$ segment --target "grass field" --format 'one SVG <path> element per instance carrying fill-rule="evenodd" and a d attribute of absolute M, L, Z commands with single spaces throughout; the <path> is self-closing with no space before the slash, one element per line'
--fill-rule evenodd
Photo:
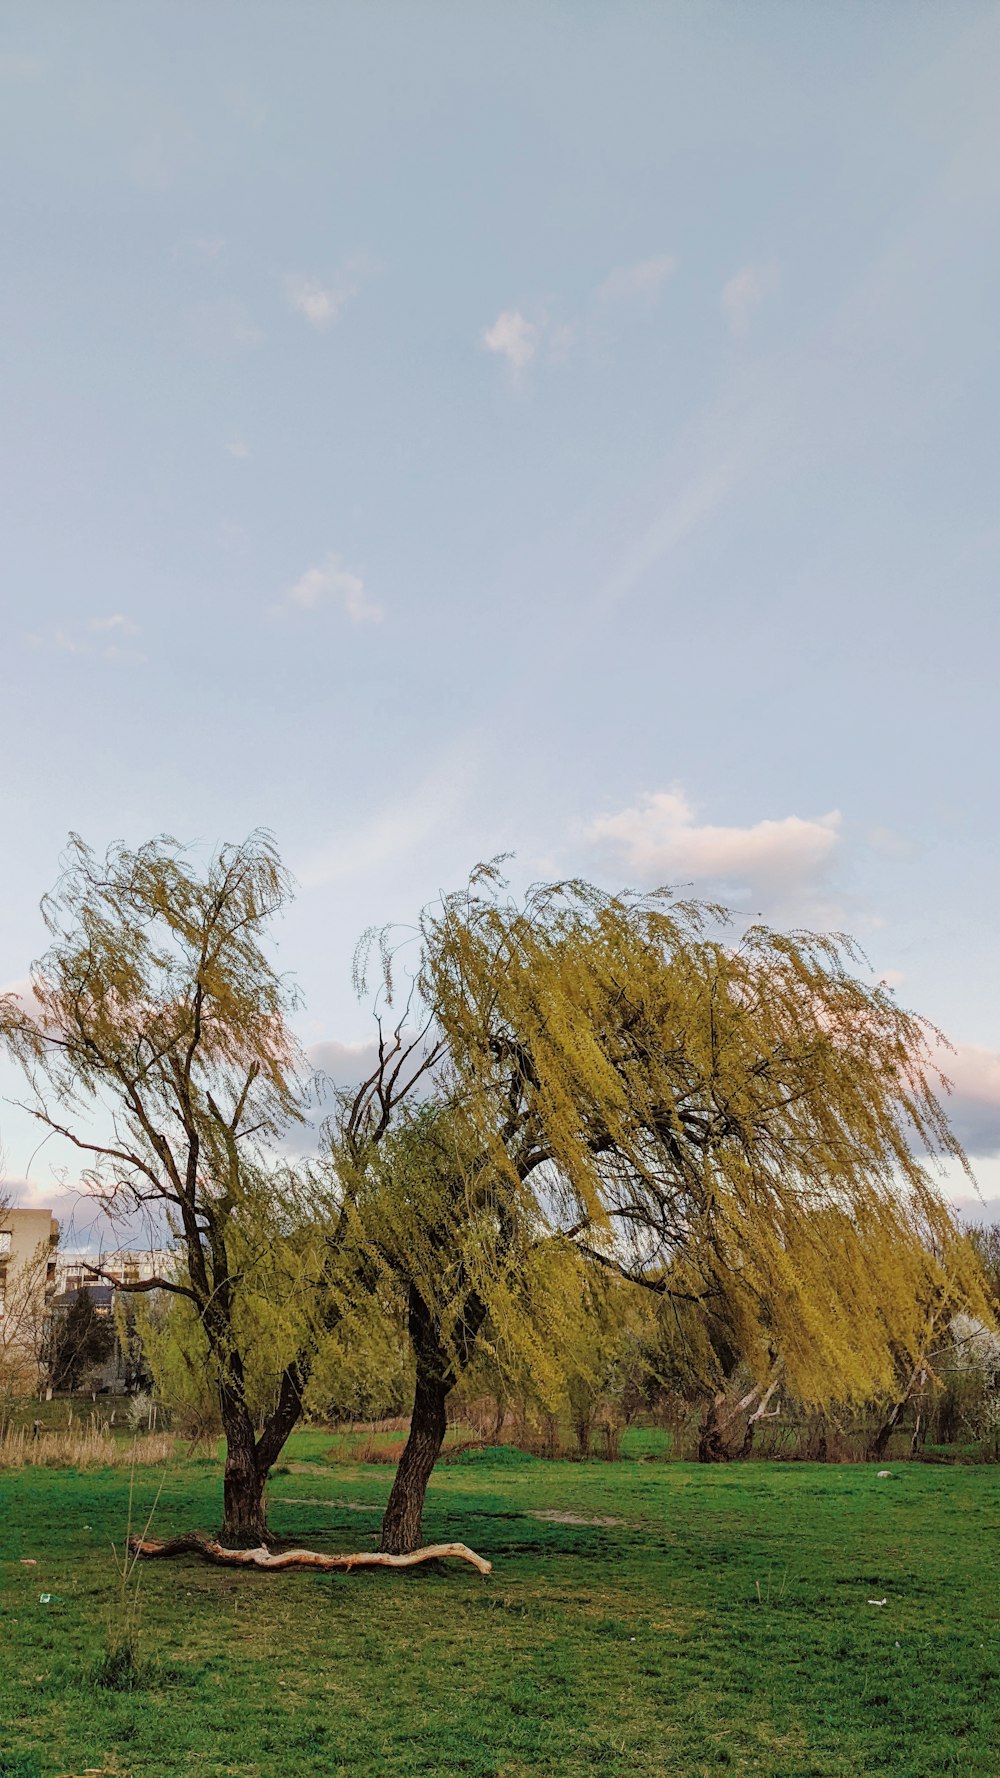
<path fill-rule="evenodd" d="M 872 1468 L 753 1463 L 717 1469 L 649 1461 L 550 1463 L 506 1452 L 470 1455 L 438 1468 L 424 1522 L 428 1541 L 463 1539 L 496 1564 L 488 1581 L 458 1563 L 436 1572 L 266 1575 L 229 1573 L 185 1559 L 141 1570 L 143 1685 L 133 1692 L 108 1691 L 93 1683 L 118 1585 L 109 1543 L 124 1536 L 129 1472 L 29 1469 L 0 1474 L 0 1776 L 42 1778 L 94 1770 L 143 1778 L 196 1774 L 209 1778 L 409 1778 L 421 1775 L 695 1778 L 719 1773 L 814 1778 L 1000 1778 L 1000 1470 L 899 1465 L 885 1481 Z M 270 1491 L 274 1532 L 317 1548 L 370 1548 L 392 1472 L 384 1465 L 330 1461 L 330 1435 L 299 1434 Z M 159 1534 L 218 1522 L 219 1470 L 213 1461 L 176 1460 L 168 1469 L 153 1527 Z M 142 1519 L 161 1480 L 157 1471 L 136 1473 L 136 1513 Z"/>

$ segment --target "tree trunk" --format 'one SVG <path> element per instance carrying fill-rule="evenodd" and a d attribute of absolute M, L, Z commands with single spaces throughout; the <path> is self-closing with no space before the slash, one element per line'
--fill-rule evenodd
<path fill-rule="evenodd" d="M 422 1511 L 428 1482 L 444 1441 L 447 1425 L 446 1398 L 457 1381 L 456 1360 L 463 1371 L 470 1362 L 487 1308 L 474 1290 L 468 1293 L 456 1318 L 451 1349 L 445 1343 L 439 1321 L 413 1284 L 408 1291 L 408 1330 L 416 1361 L 415 1393 L 409 1434 L 399 1462 L 382 1523 L 380 1551 L 387 1554 L 407 1554 L 420 1547 L 422 1532 Z"/>
<path fill-rule="evenodd" d="M 918 1364 L 911 1375 L 904 1396 L 893 1405 L 876 1435 L 869 1449 L 869 1456 L 872 1460 L 881 1461 L 885 1456 L 889 1441 L 915 1391 L 919 1387 L 926 1373 L 923 1365 Z"/>
<path fill-rule="evenodd" d="M 719 1400 L 714 1400 L 707 1408 L 699 1429 L 698 1454 L 698 1462 L 724 1462 L 729 1460 L 729 1452 L 723 1439 L 719 1416 Z"/>
<path fill-rule="evenodd" d="M 422 1540 L 422 1513 L 428 1482 L 443 1444 L 447 1427 L 446 1402 L 449 1386 L 445 1378 L 426 1371 L 418 1358 L 416 1387 L 409 1434 L 399 1462 L 382 1524 L 380 1550 L 387 1554 L 406 1554 L 419 1548 Z"/>
<path fill-rule="evenodd" d="M 749 1415 L 740 1452 L 742 1460 L 751 1457 L 757 1425 L 762 1419 L 776 1417 L 780 1407 L 771 1414 L 767 1413 L 768 1405 L 778 1387 L 778 1379 L 774 1378 L 771 1382 L 754 1411 Z M 741 1407 L 750 1399 L 745 1397 Z"/>
<path fill-rule="evenodd" d="M 224 1475 L 224 1512 L 221 1541 L 230 1548 L 253 1548 L 265 1543 L 268 1535 L 264 1494 L 268 1468 L 258 1462 L 252 1421 L 244 1403 L 227 1400 L 224 1388 L 220 1393 L 226 1448 Z"/>

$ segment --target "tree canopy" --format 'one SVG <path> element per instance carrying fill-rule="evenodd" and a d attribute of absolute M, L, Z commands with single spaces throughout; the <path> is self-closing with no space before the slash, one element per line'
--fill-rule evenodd
<path fill-rule="evenodd" d="M 985 1311 L 976 1265 L 935 1186 L 933 1157 L 965 1161 L 939 1101 L 938 1032 L 859 974 L 860 956 L 845 937 L 734 926 L 719 907 L 658 893 L 614 895 L 574 878 L 512 897 L 496 865 L 423 912 L 408 950 L 389 932 L 369 935 L 358 954 L 358 988 L 374 952 L 380 969 L 378 1064 L 356 1093 L 336 1096 L 324 1158 L 309 1166 L 282 1161 L 276 1146 L 300 1114 L 304 1059 L 289 1024 L 297 996 L 271 960 L 268 929 L 291 890 L 269 835 L 256 834 L 199 869 L 171 839 L 98 858 L 74 838 L 59 886 L 43 905 L 52 943 L 31 974 L 35 1005 L 0 1000 L 0 1035 L 26 1070 L 35 1115 L 85 1154 L 87 1181 L 112 1204 L 151 1205 L 169 1218 L 183 1262 L 173 1274 L 141 1284 L 172 1297 L 188 1364 L 211 1376 L 227 1441 L 224 1534 L 234 1542 L 263 1539 L 265 1478 L 320 1377 L 362 1378 L 406 1323 L 415 1378 L 412 1423 L 383 1524 L 383 1549 L 405 1552 L 419 1539 L 424 1489 L 445 1435 L 447 1397 L 481 1351 L 512 1375 L 531 1364 L 540 1385 L 598 1343 L 584 1313 L 599 1277 L 642 1291 L 671 1316 L 689 1371 L 710 1395 L 742 1364 L 766 1402 L 779 1376 L 800 1401 L 819 1405 L 882 1393 L 925 1359 L 929 1330 L 960 1306 Z"/>
<path fill-rule="evenodd" d="M 653 895 L 612 895 L 578 880 L 537 887 L 518 903 L 492 866 L 423 915 L 407 997 L 422 1018 L 425 1103 L 415 1115 L 398 1032 L 342 1121 L 334 1153 L 338 1168 L 368 1173 L 355 1202 L 375 1207 L 370 1242 L 406 1285 L 417 1368 L 412 1488 L 406 1452 L 397 1483 L 421 1495 L 435 1439 L 443 1435 L 445 1398 L 484 1332 L 502 1329 L 513 1301 L 522 1317 L 535 1253 L 553 1247 L 615 1273 L 684 1310 L 694 1362 L 709 1379 L 739 1357 L 764 1379 L 778 1367 L 803 1402 L 849 1401 L 891 1387 L 902 1353 L 919 1353 L 929 1304 L 977 1296 L 976 1269 L 935 1184 L 932 1156 L 965 1159 L 941 1109 L 933 1027 L 860 978 L 857 953 L 848 939 L 751 927 L 734 935 L 722 908 Z M 377 935 L 384 991 L 391 1000 L 402 958 L 386 933 Z M 405 1534 L 420 1528 L 411 1503 Z"/>
<path fill-rule="evenodd" d="M 176 1272 L 126 1288 L 162 1291 L 192 1306 L 226 1431 L 225 1525 L 233 1539 L 261 1537 L 263 1479 L 301 1409 L 302 1375 L 295 1362 L 301 1339 L 302 1282 L 317 1269 L 310 1233 L 316 1217 L 303 1209 L 304 1181 L 274 1163 L 273 1146 L 296 1116 L 303 1059 L 287 1020 L 297 995 L 267 955 L 268 926 L 288 897 L 290 882 L 269 836 L 259 832 L 240 845 L 223 847 L 204 872 L 168 837 L 132 850 L 116 845 L 102 861 L 73 835 L 57 889 L 41 904 L 52 943 L 31 972 L 33 1007 L 10 995 L 0 1002 L 0 1034 L 25 1071 L 32 1093 L 27 1107 L 44 1126 L 66 1138 L 84 1157 L 83 1179 L 109 1207 L 149 1208 L 166 1217 L 180 1245 L 182 1263 Z M 251 1353 L 262 1351 L 259 1322 L 263 1303 L 271 1362 L 278 1358 L 276 1387 L 258 1433 Z"/>

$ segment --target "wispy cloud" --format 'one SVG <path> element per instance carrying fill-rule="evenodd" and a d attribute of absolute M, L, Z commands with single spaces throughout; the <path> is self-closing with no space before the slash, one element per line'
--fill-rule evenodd
<path fill-rule="evenodd" d="M 108 659 L 123 658 L 141 658 L 130 644 L 139 634 L 139 626 L 126 614 L 118 612 L 106 615 L 96 615 L 86 619 L 48 625 L 39 630 L 24 633 L 24 639 L 29 645 L 72 655 L 97 656 Z"/>
<path fill-rule="evenodd" d="M 626 596 L 653 565 L 668 557 L 691 535 L 700 530 L 725 502 L 732 488 L 735 471 L 727 460 L 706 466 L 685 480 L 667 500 L 662 511 L 625 551 L 618 565 L 602 589 L 601 602 L 613 603 Z"/>
<path fill-rule="evenodd" d="M 779 268 L 773 261 L 766 264 L 748 264 L 736 271 L 724 285 L 720 298 L 721 306 L 731 332 L 739 338 L 748 334 L 754 315 L 767 297 L 778 290 L 780 282 Z"/>
<path fill-rule="evenodd" d="M 184 236 L 175 243 L 171 254 L 174 260 L 194 259 L 199 262 L 219 267 L 226 255 L 227 247 L 227 238 L 221 235 L 208 235 L 204 236 Z"/>
<path fill-rule="evenodd" d="M 368 598 L 362 576 L 344 566 L 337 555 L 329 554 L 322 562 L 307 569 L 272 609 L 272 615 L 285 615 L 294 610 L 313 611 L 330 604 L 339 605 L 354 624 L 382 622 L 382 607 Z"/>
<path fill-rule="evenodd" d="M 239 434 L 231 436 L 228 440 L 225 447 L 228 454 L 236 460 L 247 460 L 251 454 L 249 446 L 244 438 Z"/>
<path fill-rule="evenodd" d="M 515 372 L 523 370 L 536 355 L 542 335 L 542 324 L 528 320 L 519 309 L 509 309 L 501 312 L 493 324 L 482 332 L 481 340 L 486 349 L 505 358 Z"/>
<path fill-rule="evenodd" d="M 597 300 L 605 304 L 640 299 L 653 302 L 659 297 L 666 282 L 676 270 L 677 261 L 674 255 L 662 254 L 633 264 L 614 269 L 597 289 Z"/>
<path fill-rule="evenodd" d="M 833 858 L 839 843 L 841 819 L 839 811 L 808 819 L 792 815 L 776 819 L 763 819 L 749 826 L 699 823 L 695 810 L 682 790 L 676 788 L 643 796 L 635 806 L 595 819 L 587 831 L 588 840 L 610 851 L 643 884 L 691 880 L 700 885 L 724 886 L 731 894 L 736 890 L 783 898 L 813 890 Z"/>
<path fill-rule="evenodd" d="M 285 295 L 289 306 L 300 315 L 316 330 L 323 331 L 335 323 L 351 300 L 359 293 L 364 275 L 369 268 L 369 262 L 364 254 L 350 256 L 331 278 L 325 280 L 315 276 L 289 275 L 285 283 Z"/>
<path fill-rule="evenodd" d="M 264 344 L 265 334 L 243 303 L 237 300 L 223 297 L 193 304 L 187 311 L 187 323 L 194 341 L 198 348 L 213 355 L 258 348 Z"/>
<path fill-rule="evenodd" d="M 439 850 L 443 835 L 453 836 L 471 792 L 478 766 L 472 737 L 459 739 L 459 746 L 401 794 L 361 821 L 333 835 L 310 855 L 295 863 L 295 876 L 306 891 L 361 877 L 378 875 L 393 881 L 393 872 L 431 839 Z"/>
<path fill-rule="evenodd" d="M 600 324 L 606 327 L 609 315 L 638 304 L 648 309 L 655 304 L 678 263 L 673 255 L 662 254 L 612 270 L 595 290 L 581 315 L 567 320 L 553 316 L 551 299 L 540 299 L 528 314 L 521 306 L 503 309 L 479 337 L 482 347 L 505 360 L 516 377 L 538 358 L 550 363 L 563 362 L 574 348 L 583 345 Z"/>

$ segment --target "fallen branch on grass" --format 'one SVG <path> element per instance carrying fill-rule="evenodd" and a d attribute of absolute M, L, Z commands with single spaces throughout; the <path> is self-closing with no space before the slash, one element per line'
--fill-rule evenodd
<path fill-rule="evenodd" d="M 273 1554 L 264 1546 L 248 1549 L 227 1549 L 211 1538 L 192 1532 L 163 1541 L 136 1537 L 129 1538 L 129 1550 L 134 1556 L 143 1558 L 166 1557 L 189 1553 L 199 1554 L 209 1561 L 220 1565 L 248 1566 L 268 1571 L 295 1569 L 317 1569 L 323 1571 L 337 1571 L 365 1567 L 405 1568 L 436 1559 L 453 1557 L 466 1561 L 484 1576 L 491 1572 L 492 1564 L 461 1543 L 449 1543 L 425 1547 L 409 1553 L 397 1555 L 372 1552 L 345 1554 L 326 1554 L 303 1549 L 295 1549 Z"/>

